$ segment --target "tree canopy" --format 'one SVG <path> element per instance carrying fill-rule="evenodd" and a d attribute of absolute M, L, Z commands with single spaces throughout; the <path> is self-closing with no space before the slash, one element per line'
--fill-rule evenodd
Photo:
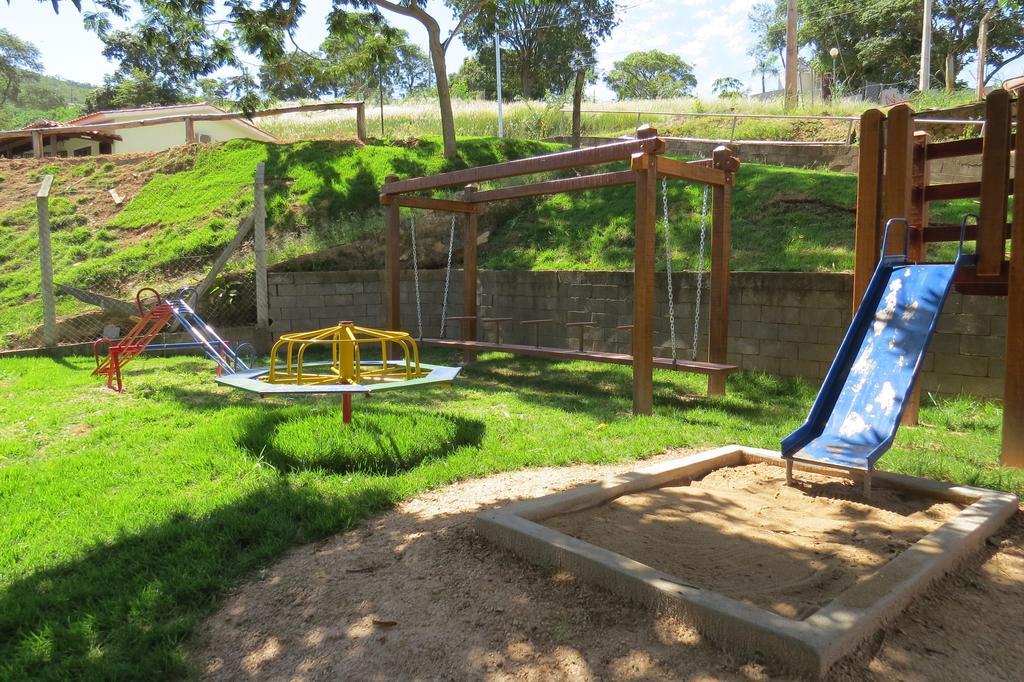
<path fill-rule="evenodd" d="M 837 72 L 847 87 L 859 87 L 869 82 L 910 86 L 916 82 L 919 63 L 923 9 L 921 0 L 863 0 L 853 3 L 843 0 L 800 0 L 800 19 L 798 39 L 802 47 L 810 47 L 813 53 L 812 62 L 820 71 L 832 71 L 831 48 L 838 48 Z M 996 0 L 935 0 L 933 10 L 932 71 L 930 75 L 932 86 L 954 87 L 956 74 L 975 59 L 980 21 L 987 11 L 998 7 L 989 24 L 986 78 L 990 80 L 1005 65 L 1024 56 L 1024 10 L 1019 2 L 1003 2 L 1001 6 Z M 778 53 L 783 57 L 785 42 L 785 0 L 767 0 L 754 7 L 749 16 L 751 28 L 759 40 L 754 48 L 761 54 Z"/>
<path fill-rule="evenodd" d="M 682 60 L 679 56 L 656 50 L 632 52 L 622 60 L 614 62 L 613 68 L 604 79 L 606 83 L 619 99 L 655 99 L 687 96 L 691 95 L 697 84 L 691 65 Z"/>
<path fill-rule="evenodd" d="M 481 4 L 481 9 L 467 20 L 463 40 L 467 47 L 475 52 L 475 63 L 459 73 L 470 90 L 479 90 L 489 97 L 497 96 L 494 68 L 478 68 L 485 64 L 494 65 L 494 34 L 498 34 L 501 40 L 503 73 L 502 82 L 503 97 L 510 100 L 517 98 L 540 99 L 548 93 L 562 94 L 571 89 L 575 76 L 574 62 L 590 63 L 594 61 L 597 45 L 608 36 L 616 24 L 614 0 L 579 0 L 570 3 L 559 0 L 498 0 Z"/>
<path fill-rule="evenodd" d="M 41 69 L 38 49 L 32 44 L 22 40 L 8 31 L 0 28 L 0 88 L 0 105 L 4 104 L 11 98 L 16 98 L 25 79 L 26 72 L 35 72 Z"/>

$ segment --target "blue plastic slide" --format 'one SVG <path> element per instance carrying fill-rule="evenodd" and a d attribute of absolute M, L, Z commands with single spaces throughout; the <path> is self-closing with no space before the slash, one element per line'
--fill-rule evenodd
<path fill-rule="evenodd" d="M 975 258 L 962 253 L 963 239 L 956 262 L 911 264 L 905 255 L 883 255 L 893 219 L 886 226 L 881 259 L 805 423 L 782 441 L 782 456 L 796 460 L 866 471 L 890 448 L 901 420 L 907 398 L 912 389 L 957 269 Z"/>

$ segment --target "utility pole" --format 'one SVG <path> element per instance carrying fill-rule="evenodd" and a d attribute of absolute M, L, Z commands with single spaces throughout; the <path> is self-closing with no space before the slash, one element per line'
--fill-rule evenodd
<path fill-rule="evenodd" d="M 797 103 L 797 83 L 798 71 L 797 67 L 798 57 L 797 32 L 797 0 L 788 0 L 787 5 L 786 59 L 785 70 L 785 108 L 791 108 Z"/>
<path fill-rule="evenodd" d="M 503 116 L 502 85 L 501 57 L 500 52 L 500 41 L 498 32 L 495 29 L 494 38 L 494 42 L 496 69 L 496 86 L 498 117 L 498 137 L 502 139 L 504 135 Z"/>
<path fill-rule="evenodd" d="M 987 40 L 988 26 L 989 22 L 996 12 L 996 8 L 992 8 L 985 13 L 979 25 L 977 67 L 977 97 L 979 100 L 985 98 L 985 70 L 987 54 Z"/>
<path fill-rule="evenodd" d="M 924 0 L 924 15 L 922 29 L 922 43 L 920 59 L 920 66 L 918 90 L 924 92 L 930 89 L 930 56 L 932 40 L 932 0 Z"/>

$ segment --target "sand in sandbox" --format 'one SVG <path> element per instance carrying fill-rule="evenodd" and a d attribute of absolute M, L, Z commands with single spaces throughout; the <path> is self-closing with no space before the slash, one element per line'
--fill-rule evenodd
<path fill-rule="evenodd" d="M 601 506 L 545 520 L 545 525 L 670 574 L 684 584 L 713 591 L 793 619 L 805 618 L 856 582 L 870 577 L 878 568 L 959 512 L 959 506 L 876 486 L 869 503 L 859 493 L 859 486 L 844 480 L 798 471 L 798 487 L 786 487 L 783 468 L 762 463 L 718 469 L 689 485 L 666 487 L 624 496 Z"/>

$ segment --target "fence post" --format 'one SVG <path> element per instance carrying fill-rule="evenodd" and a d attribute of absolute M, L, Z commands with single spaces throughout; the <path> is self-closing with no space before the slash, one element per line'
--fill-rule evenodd
<path fill-rule="evenodd" d="M 37 209 L 42 301 L 43 307 L 43 338 L 45 347 L 50 348 L 56 347 L 58 339 L 57 334 L 53 280 L 53 272 L 48 204 L 48 199 L 52 183 L 54 179 L 54 175 L 45 175 L 36 196 Z"/>
<path fill-rule="evenodd" d="M 365 106 L 364 102 L 358 102 L 356 108 L 357 137 L 360 141 L 365 143 L 367 140 L 366 117 L 365 112 Z"/>
<path fill-rule="evenodd" d="M 254 227 L 257 327 L 266 329 L 269 325 L 268 314 L 268 291 L 267 268 L 266 239 L 266 218 L 264 188 L 265 163 L 259 162 L 256 168 L 254 186 Z"/>

